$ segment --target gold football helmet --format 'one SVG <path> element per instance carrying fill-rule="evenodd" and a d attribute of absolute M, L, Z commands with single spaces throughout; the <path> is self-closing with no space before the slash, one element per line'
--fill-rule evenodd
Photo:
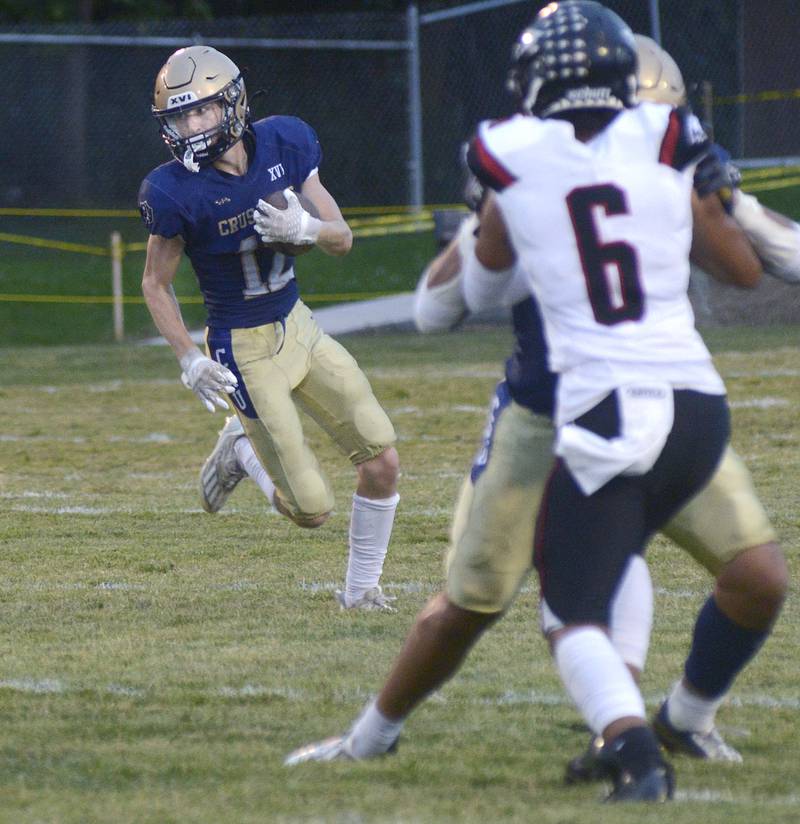
<path fill-rule="evenodd" d="M 171 55 L 156 77 L 152 110 L 160 125 L 161 134 L 173 155 L 188 169 L 195 172 L 212 162 L 242 138 L 249 121 L 249 111 L 243 78 L 238 68 L 227 56 L 208 46 L 192 46 L 180 49 Z M 186 121 L 187 113 L 195 109 L 201 110 L 211 104 L 219 104 L 220 116 L 214 125 L 194 134 L 187 134 Z"/>
<path fill-rule="evenodd" d="M 637 78 L 637 100 L 669 104 L 673 106 L 686 104 L 686 90 L 681 71 L 671 56 L 652 39 L 639 33 L 635 35 L 638 61 Z"/>

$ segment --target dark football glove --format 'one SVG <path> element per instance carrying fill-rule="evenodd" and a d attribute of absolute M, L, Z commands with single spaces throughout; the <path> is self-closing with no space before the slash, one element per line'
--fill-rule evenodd
<path fill-rule="evenodd" d="M 695 170 L 694 183 L 695 190 L 701 199 L 713 194 L 717 195 L 728 214 L 732 214 L 733 204 L 733 192 L 741 184 L 741 174 L 739 170 L 731 161 L 729 153 L 715 142 L 709 152 L 700 162 Z"/>
<path fill-rule="evenodd" d="M 467 163 L 467 151 L 470 143 L 463 143 L 461 147 L 461 163 L 464 175 L 464 180 L 462 196 L 464 203 L 470 211 L 476 213 L 480 212 L 486 193 L 485 187 L 472 172 Z"/>

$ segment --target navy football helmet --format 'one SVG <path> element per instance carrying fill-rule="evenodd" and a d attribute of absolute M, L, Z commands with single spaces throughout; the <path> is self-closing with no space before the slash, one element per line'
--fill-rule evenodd
<path fill-rule="evenodd" d="M 551 3 L 541 10 L 531 25 L 523 31 L 514 47 L 508 85 L 523 112 L 545 117 L 576 110 L 595 109 L 622 109 L 635 105 L 637 50 L 632 31 L 618 15 L 593 0 L 565 0 Z"/>

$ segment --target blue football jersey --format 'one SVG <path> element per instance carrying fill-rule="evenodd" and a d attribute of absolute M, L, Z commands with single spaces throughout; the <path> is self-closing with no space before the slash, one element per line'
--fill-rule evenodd
<path fill-rule="evenodd" d="M 254 228 L 254 210 L 259 199 L 290 186 L 299 191 L 306 179 L 319 168 L 322 150 L 314 130 L 300 119 L 286 116 L 274 116 L 255 122 L 244 138 L 249 160 L 247 174 L 239 176 L 222 172 L 210 164 L 194 174 L 176 160 L 158 167 L 145 178 L 139 191 L 139 208 L 148 231 L 152 234 L 170 238 L 180 235 L 197 277 L 208 314 L 207 325 L 212 328 L 233 328 L 252 327 L 280 320 L 288 314 L 298 297 L 292 259 L 263 246 Z"/>
<path fill-rule="evenodd" d="M 547 366 L 548 351 L 544 336 L 542 319 L 535 299 L 532 296 L 512 306 L 512 321 L 515 338 L 515 348 L 510 358 L 506 361 L 505 376 L 510 396 L 514 401 L 536 413 L 550 417 L 554 415 L 555 397 L 557 377 Z"/>

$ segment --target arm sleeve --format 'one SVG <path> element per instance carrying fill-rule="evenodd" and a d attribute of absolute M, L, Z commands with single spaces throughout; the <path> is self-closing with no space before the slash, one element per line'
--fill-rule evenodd
<path fill-rule="evenodd" d="M 755 197 L 738 190 L 734 193 L 733 217 L 745 233 L 762 262 L 766 273 L 791 283 L 800 284 L 800 225 L 787 219 L 785 223 L 779 222 L 768 214 Z"/>
<path fill-rule="evenodd" d="M 513 279 L 517 267 L 513 266 L 507 270 L 499 271 L 489 270 L 480 262 L 475 254 L 473 242 L 472 248 L 462 254 L 463 282 L 463 288 L 464 298 L 469 311 L 476 312 L 500 307 L 508 304 L 506 297 Z"/>

